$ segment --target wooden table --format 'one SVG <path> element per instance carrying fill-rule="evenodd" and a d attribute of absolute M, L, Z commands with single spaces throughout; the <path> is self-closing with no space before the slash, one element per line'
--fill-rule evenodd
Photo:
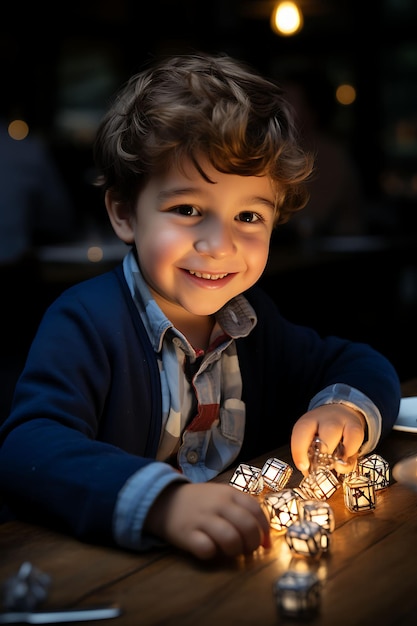
<path fill-rule="evenodd" d="M 115 549 L 84 544 L 53 531 L 19 522 L 9 522 L 0 526 L 0 582 L 16 573 L 23 562 L 27 561 L 51 576 L 52 582 L 47 600 L 41 608 L 76 608 L 107 604 L 118 604 L 122 609 L 122 615 L 106 623 L 126 626 L 155 625 L 207 626 L 305 624 L 303 620 L 285 619 L 278 614 L 271 586 L 295 561 L 304 557 L 293 557 L 283 534 L 273 531 L 273 547 L 268 550 L 260 549 L 250 557 L 206 563 L 172 549 L 135 554 Z M 315 560 L 306 560 L 309 568 L 316 572 L 321 582 L 321 604 L 319 614 L 308 623 L 321 626 L 415 626 L 417 622 L 417 493 L 393 481 L 388 488 L 378 491 L 375 511 L 351 514 L 345 507 L 341 488 L 328 501 L 334 510 L 336 523 L 328 553 Z M 417 453 L 417 435 L 394 431 L 376 451 L 392 465 L 400 459 Z M 250 462 L 259 466 L 271 455 L 292 463 L 288 447 L 283 447 Z M 403 386 L 404 395 L 416 395 L 417 380 Z M 297 486 L 302 476 L 295 469 L 288 486 Z M 233 472 L 226 472 L 218 480 L 226 483 Z"/>

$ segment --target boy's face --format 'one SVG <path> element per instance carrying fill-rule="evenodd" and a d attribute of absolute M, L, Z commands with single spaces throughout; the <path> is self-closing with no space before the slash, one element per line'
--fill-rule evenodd
<path fill-rule="evenodd" d="M 270 239 L 274 223 L 275 194 L 270 179 L 264 176 L 242 176 L 220 173 L 206 162 L 202 162 L 203 169 L 213 183 L 205 181 L 192 164 L 188 164 L 184 172 L 172 168 L 162 175 L 151 178 L 138 197 L 134 217 L 129 220 L 130 236 L 123 240 L 136 244 L 140 267 L 146 281 L 159 306 L 170 319 L 174 320 L 186 312 L 192 315 L 205 316 L 213 314 L 233 297 L 251 287 L 258 279 L 264 270 L 268 256 Z"/>

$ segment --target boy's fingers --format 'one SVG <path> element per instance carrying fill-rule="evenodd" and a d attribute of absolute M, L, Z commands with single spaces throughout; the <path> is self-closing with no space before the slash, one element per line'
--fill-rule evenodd
<path fill-rule="evenodd" d="M 177 546 L 190 551 L 196 557 L 203 560 L 208 560 L 214 558 L 218 552 L 218 547 L 208 534 L 206 532 L 199 530 L 193 530 L 184 546 Z"/>

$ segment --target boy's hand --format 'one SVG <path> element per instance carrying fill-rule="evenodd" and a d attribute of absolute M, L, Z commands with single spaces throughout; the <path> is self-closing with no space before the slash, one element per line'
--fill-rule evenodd
<path fill-rule="evenodd" d="M 233 557 L 252 553 L 261 545 L 266 548 L 270 547 L 270 525 L 259 503 L 254 496 L 239 491 L 230 485 L 211 483 L 173 483 L 161 493 L 150 510 L 145 523 L 145 530 L 161 538 L 172 545 L 190 552 L 195 556 L 205 560 L 222 555 Z"/>
<path fill-rule="evenodd" d="M 308 455 L 308 450 L 314 438 L 318 438 L 325 443 L 329 454 L 336 452 L 336 456 L 345 462 L 335 465 L 335 470 L 341 473 L 348 473 L 354 469 L 359 450 L 365 437 L 365 420 L 362 414 L 349 406 L 341 404 L 328 404 L 316 408 L 302 415 L 294 425 L 291 438 L 291 450 L 294 463 L 304 476 L 308 475 L 310 462 Z"/>

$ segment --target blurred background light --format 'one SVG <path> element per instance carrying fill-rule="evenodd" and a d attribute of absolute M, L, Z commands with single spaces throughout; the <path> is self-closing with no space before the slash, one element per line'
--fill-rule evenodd
<path fill-rule="evenodd" d="M 351 105 L 356 99 L 356 91 L 354 87 L 350 84 L 342 84 L 337 87 L 336 92 L 336 99 L 339 104 L 346 105 Z"/>
<path fill-rule="evenodd" d="M 291 36 L 297 33 L 302 29 L 303 23 L 303 16 L 301 10 L 295 2 L 285 1 L 275 5 L 271 15 L 271 27 L 274 32 L 280 35 L 287 36 Z"/>
<path fill-rule="evenodd" d="M 88 248 L 87 255 L 89 261 L 94 263 L 102 261 L 103 257 L 103 251 L 101 247 L 97 246 L 92 246 Z"/>
<path fill-rule="evenodd" d="M 26 122 L 22 120 L 16 119 L 11 122 L 8 126 L 8 133 L 11 138 L 18 141 L 25 139 L 29 133 L 29 128 Z"/>

